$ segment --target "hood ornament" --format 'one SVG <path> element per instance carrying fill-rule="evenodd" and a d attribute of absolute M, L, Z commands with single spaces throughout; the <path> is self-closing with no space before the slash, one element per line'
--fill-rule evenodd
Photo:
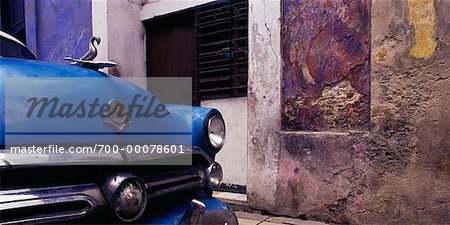
<path fill-rule="evenodd" d="M 94 36 L 90 39 L 89 45 L 89 49 L 80 59 L 76 59 L 69 57 L 65 57 L 64 60 L 72 61 L 71 65 L 75 65 L 86 68 L 98 71 L 99 69 L 113 67 L 119 65 L 115 62 L 111 61 L 94 61 L 95 57 L 98 55 L 98 51 L 95 45 L 95 42 L 98 46 L 99 45 L 101 41 L 100 37 Z"/>
<path fill-rule="evenodd" d="M 98 46 L 99 45 L 101 41 L 100 37 L 94 36 L 90 38 L 89 48 L 88 52 L 83 55 L 80 59 L 81 60 L 89 61 L 94 59 L 97 56 L 98 52 L 97 48 L 95 47 L 94 42 L 96 42 Z"/>

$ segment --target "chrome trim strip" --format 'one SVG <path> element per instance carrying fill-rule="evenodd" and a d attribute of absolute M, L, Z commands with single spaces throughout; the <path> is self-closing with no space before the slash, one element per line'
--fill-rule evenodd
<path fill-rule="evenodd" d="M 66 203 L 68 203 L 81 201 L 86 202 L 90 205 L 90 208 L 96 207 L 97 203 L 91 198 L 87 196 L 81 195 L 74 195 L 74 196 L 52 197 L 48 198 L 44 198 L 30 199 L 11 202 L 3 203 L 0 206 L 0 212 L 3 211 L 13 209 L 17 209 L 36 206 L 55 204 L 68 202 Z"/>
<path fill-rule="evenodd" d="M 87 196 L 80 195 L 78 196 L 69 196 L 52 198 L 28 200 L 26 201 L 13 202 L 2 204 L 2 209 L 0 209 L 0 213 L 5 210 L 12 209 L 18 210 L 23 209 L 30 207 L 37 206 L 43 206 L 61 203 L 69 203 L 84 202 L 88 204 L 88 209 L 82 209 L 79 211 L 70 211 L 62 212 L 59 214 L 49 215 L 51 214 L 43 214 L 39 216 L 9 221 L 4 222 L 0 220 L 0 224 L 12 224 L 32 222 L 32 223 L 43 222 L 47 222 L 54 221 L 62 219 L 72 219 L 81 217 L 93 211 L 97 207 L 97 203 L 91 198 Z"/>
<path fill-rule="evenodd" d="M 24 47 L 25 47 L 27 46 L 20 41 L 11 35 L 10 35 L 7 33 L 0 30 L 0 36 L 5 38 L 6 39 L 7 39 L 20 45 Z"/>
<path fill-rule="evenodd" d="M 147 188 L 154 187 L 156 186 L 168 184 L 184 180 L 186 180 L 194 178 L 199 177 L 198 175 L 184 175 L 182 176 L 171 178 L 160 180 L 161 181 L 150 182 L 146 184 Z"/>
<path fill-rule="evenodd" d="M 14 37 L 5 32 L 4 32 L 0 30 L 0 36 L 13 42 L 20 45 L 28 50 L 35 58 L 37 61 L 37 57 L 34 52 L 33 52 L 24 44 L 20 41 Z"/>
<path fill-rule="evenodd" d="M 60 196 L 66 196 L 72 194 L 78 194 L 83 193 L 97 189 L 97 186 L 94 184 L 84 184 L 80 185 L 56 186 L 51 187 L 35 188 L 16 189 L 10 190 L 0 190 L 0 204 L 9 202 L 14 201 L 18 201 L 37 198 L 44 198 Z"/>
<path fill-rule="evenodd" d="M 44 159 L 43 158 L 40 162 L 35 155 L 33 159 L 27 158 L 26 159 L 27 155 L 20 155 L 20 157 L 13 157 L 14 160 L 7 161 L 4 156 L 11 153 L 5 153 L 9 151 L 1 148 L 0 151 L 0 169 L 7 168 L 37 167 L 50 166 L 61 166 L 68 165 L 66 166 L 79 165 L 119 165 L 141 161 L 146 160 L 141 157 L 143 156 L 136 154 L 134 157 L 133 154 L 127 154 L 128 159 L 124 158 L 121 154 L 99 154 L 97 159 L 91 155 L 90 157 L 80 158 L 76 158 L 74 157 L 70 159 L 66 158 L 61 158 L 61 161 L 55 161 L 49 162 Z M 197 147 L 182 147 L 186 150 L 186 154 L 199 155 L 208 161 L 209 164 L 214 162 L 213 158 L 209 155 L 203 150 Z M 158 160 L 159 158 L 156 157 L 152 159 Z M 28 155 L 30 157 L 32 156 Z"/>
<path fill-rule="evenodd" d="M 33 222 L 31 223 L 51 222 L 63 219 L 72 219 L 84 216 L 90 213 L 100 206 L 106 205 L 106 202 L 100 189 L 96 184 L 84 184 L 82 185 L 76 185 L 41 188 L 21 189 L 0 191 L 0 214 L 9 210 L 24 210 L 33 207 L 42 207 L 64 203 L 73 203 L 82 202 L 86 203 L 87 208 L 76 211 L 66 211 L 62 210 L 61 213 L 52 215 L 44 213 L 32 218 L 15 218 L 9 221 L 3 221 L 4 218 L 0 218 L 0 224 L 12 224 Z"/>

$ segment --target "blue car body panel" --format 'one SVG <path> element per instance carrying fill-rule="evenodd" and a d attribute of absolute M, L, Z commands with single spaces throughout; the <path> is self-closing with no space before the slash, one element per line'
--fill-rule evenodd
<path fill-rule="evenodd" d="M 183 117 L 187 122 L 192 132 L 192 146 L 196 146 L 208 151 L 209 155 L 213 155 L 217 152 L 209 146 L 208 141 L 205 137 L 207 137 L 207 131 L 206 129 L 208 121 L 208 118 L 212 117 L 213 115 L 222 117 L 219 111 L 215 109 L 199 107 L 191 107 L 191 113 L 180 113 L 180 115 L 184 115 Z M 169 111 L 181 112 L 187 109 L 185 106 L 175 105 L 167 105 Z M 193 138 L 195 137 L 204 137 L 202 138 Z"/>
<path fill-rule="evenodd" d="M 205 127 L 207 120 L 212 114 L 221 116 L 219 112 L 215 109 L 178 105 L 166 105 L 170 115 L 163 118 L 131 118 L 131 123 L 118 133 L 104 122 L 102 118 L 82 119 L 72 118 L 68 119 L 50 118 L 29 119 L 24 120 L 18 115 L 25 116 L 30 107 L 26 101 L 30 96 L 39 96 L 58 97 L 65 102 L 77 104 L 83 100 L 91 100 L 95 97 L 107 102 L 113 99 L 117 99 L 125 103 L 131 102 L 133 97 L 137 94 L 151 98 L 152 94 L 141 88 L 116 77 L 81 67 L 28 60 L 7 58 L 0 58 L 0 83 L 1 95 L 0 102 L 1 133 L 0 145 L 11 144 L 62 143 L 66 142 L 77 143 L 98 143 L 100 138 L 101 142 L 122 143 L 149 143 L 158 142 L 162 144 L 189 144 L 202 149 L 213 156 L 216 152 L 209 147 Z M 35 82 L 26 82 L 33 79 L 42 83 L 38 90 L 30 84 Z M 64 134 L 72 134 L 61 139 L 55 136 Z M 6 82 L 12 82 L 12 85 L 6 86 Z"/>
<path fill-rule="evenodd" d="M 5 146 L 13 144 L 25 145 L 29 144 L 88 143 L 127 143 L 186 144 L 205 152 L 210 156 L 209 163 L 218 151 L 209 146 L 207 126 L 208 119 L 215 115 L 221 117 L 220 112 L 215 109 L 178 105 L 166 105 L 169 115 L 162 118 L 145 118 L 132 116 L 129 124 L 119 131 L 105 123 L 104 119 L 99 117 L 89 118 L 62 118 L 34 117 L 23 119 L 30 107 L 27 101 L 31 96 L 42 97 L 58 97 L 64 103 L 76 104 L 84 100 L 91 100 L 98 97 L 103 103 L 113 100 L 119 100 L 125 104 L 130 102 L 136 94 L 149 98 L 156 98 L 155 104 L 160 103 L 156 96 L 141 88 L 116 77 L 96 71 L 76 66 L 70 66 L 30 60 L 6 58 L 0 57 L 0 139 L 1 151 L 5 151 Z M 164 206 L 149 209 L 134 223 L 145 224 L 179 224 L 188 210 L 191 199 L 187 198 L 182 200 L 164 202 Z M 206 192 L 200 191 L 192 195 L 197 197 L 206 207 L 206 211 L 202 217 L 211 224 L 224 224 L 223 220 L 232 222 L 227 224 L 237 224 L 237 220 L 235 215 L 226 204 L 210 196 L 212 191 L 208 188 Z M 7 167 L 15 165 L 8 162 Z M 206 190 L 206 185 L 201 188 Z"/>

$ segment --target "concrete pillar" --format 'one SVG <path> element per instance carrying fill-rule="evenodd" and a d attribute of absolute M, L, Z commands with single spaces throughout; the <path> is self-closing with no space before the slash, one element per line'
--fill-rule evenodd
<path fill-rule="evenodd" d="M 276 187 L 278 168 L 278 157 L 280 149 L 281 114 L 280 90 L 281 68 L 280 45 L 280 8 L 281 4 L 279 0 L 249 0 L 249 54 L 248 95 L 248 167 L 247 190 L 249 202 L 251 206 L 259 209 L 276 208 Z"/>

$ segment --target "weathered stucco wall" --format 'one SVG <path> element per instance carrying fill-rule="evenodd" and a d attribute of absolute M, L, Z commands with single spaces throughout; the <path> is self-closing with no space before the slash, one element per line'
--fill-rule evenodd
<path fill-rule="evenodd" d="M 371 121 L 373 125 L 364 149 L 356 155 L 358 159 L 355 173 L 361 174 L 354 184 L 356 193 L 354 202 L 349 207 L 352 216 L 355 221 L 364 222 L 411 224 L 445 224 L 450 222 L 450 78 L 450 1 L 417 0 L 397 1 L 374 1 L 372 15 L 372 86 Z"/>
<path fill-rule="evenodd" d="M 145 77 L 146 77 L 145 52 L 145 30 L 140 18 L 143 1 L 139 0 L 126 0 L 120 1 L 115 0 L 111 1 L 92 1 L 92 22 L 94 35 L 102 37 L 102 43 L 98 46 L 99 53 L 96 60 L 111 60 L 118 63 L 118 67 L 106 68 L 102 69 L 101 71 L 122 77 L 126 77 L 127 81 L 131 82 L 143 88 L 147 88 Z"/>
<path fill-rule="evenodd" d="M 91 8 L 91 0 L 66 0 L 62 1 L 36 0 L 25 0 L 25 13 L 27 45 L 31 50 L 35 52 L 40 60 L 62 63 L 69 63 L 63 60 L 64 57 L 69 56 L 74 58 L 78 58 L 82 56 L 87 52 L 89 40 L 92 35 Z"/>
<path fill-rule="evenodd" d="M 370 83 L 370 22 L 371 2 L 367 0 L 335 1 L 331 0 L 309 1 L 284 0 L 282 10 L 282 54 L 283 58 L 282 83 L 283 108 L 282 115 L 281 150 L 279 154 L 279 168 L 276 192 L 278 208 L 271 209 L 274 213 L 318 219 L 329 222 L 343 223 L 353 219 L 349 212 L 349 206 L 353 201 L 352 197 L 356 195 L 354 183 L 358 176 L 355 169 L 355 151 L 360 148 L 365 149 L 365 142 L 360 143 L 369 133 L 371 88 Z"/>
<path fill-rule="evenodd" d="M 252 207 L 268 211 L 272 213 L 339 223 L 364 224 L 447 224 L 450 220 L 450 77 L 450 1 L 416 0 L 365 0 L 335 1 L 321 0 L 315 1 L 283 0 L 281 44 L 282 50 L 281 89 L 277 89 L 277 82 L 269 85 L 267 79 L 277 81 L 276 72 L 256 62 L 249 77 L 249 200 Z M 249 25 L 254 34 L 250 46 L 257 44 L 270 37 L 263 28 L 264 22 L 254 22 Z M 257 60 L 270 64 L 278 59 L 267 55 L 270 48 L 261 46 L 262 50 L 251 51 L 251 63 Z M 281 99 L 280 107 L 274 106 L 278 104 L 277 99 Z"/>
<path fill-rule="evenodd" d="M 108 49 L 109 59 L 118 63 L 119 65 L 110 69 L 109 73 L 123 77 L 146 77 L 145 38 L 145 29 L 143 24 L 141 21 L 141 13 L 142 5 L 141 0 L 133 0 L 121 1 L 113 0 L 108 2 L 107 6 L 108 42 Z"/>

